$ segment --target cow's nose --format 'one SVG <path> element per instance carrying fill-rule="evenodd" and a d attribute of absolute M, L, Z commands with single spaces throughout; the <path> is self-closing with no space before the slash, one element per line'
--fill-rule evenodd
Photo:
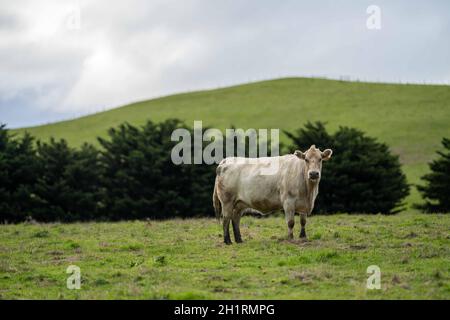
<path fill-rule="evenodd" d="M 310 179 L 315 180 L 319 178 L 319 172 L 317 171 L 313 171 L 309 172 L 309 177 Z"/>

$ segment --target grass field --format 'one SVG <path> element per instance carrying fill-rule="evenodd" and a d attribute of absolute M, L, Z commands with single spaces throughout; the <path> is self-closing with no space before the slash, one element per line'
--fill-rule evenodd
<path fill-rule="evenodd" d="M 450 299 L 450 215 L 427 215 L 415 213 L 404 213 L 394 216 L 380 216 L 356 215 L 314 216 L 309 219 L 307 227 L 309 241 L 303 243 L 297 239 L 290 242 L 285 239 L 286 227 L 282 216 L 259 219 L 245 216 L 242 221 L 243 244 L 227 246 L 222 243 L 221 228 L 215 220 L 207 219 L 106 223 L 0 225 L 0 299 L 198 299 L 208 298 L 215 299 L 397 299 Z M 81 290 L 66 289 L 66 269 L 70 264 L 81 267 Z M 368 265 L 378 265 L 381 269 L 381 290 L 366 290 L 367 270 Z"/>
<path fill-rule="evenodd" d="M 137 125 L 143 124 L 146 120 L 160 121 L 169 118 L 180 118 L 192 127 L 194 120 L 202 120 L 204 125 L 225 129 L 232 124 L 239 128 L 276 128 L 291 130 L 301 127 L 305 122 L 318 120 L 327 121 L 331 131 L 335 130 L 340 124 L 359 128 L 389 145 L 394 153 L 399 155 L 409 182 L 415 184 L 419 182 L 419 177 L 428 171 L 427 163 L 435 156 L 435 151 L 441 147 L 440 142 L 443 136 L 450 137 L 450 86 L 410 85 L 366 83 L 304 78 L 287 78 L 242 85 L 221 89 L 181 94 L 140 102 L 83 118 L 38 127 L 14 130 L 18 134 L 26 130 L 40 139 L 46 140 L 51 136 L 67 139 L 71 145 L 78 146 L 84 142 L 96 143 L 96 136 L 105 136 L 108 128 L 115 126 L 125 121 Z M 412 193 L 408 200 L 409 204 L 420 201 L 416 188 L 412 188 Z M 286 143 L 286 138 L 283 134 L 281 141 Z"/>

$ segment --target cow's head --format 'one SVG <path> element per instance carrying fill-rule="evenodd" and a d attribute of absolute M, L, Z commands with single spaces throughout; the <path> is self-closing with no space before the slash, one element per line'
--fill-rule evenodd
<path fill-rule="evenodd" d="M 332 149 L 327 149 L 322 152 L 317 148 L 313 144 L 307 151 L 303 152 L 296 150 L 294 154 L 299 158 L 305 161 L 306 165 L 306 170 L 308 179 L 312 181 L 319 181 L 321 174 L 322 165 L 322 161 L 326 161 L 330 159 L 332 154 Z"/>

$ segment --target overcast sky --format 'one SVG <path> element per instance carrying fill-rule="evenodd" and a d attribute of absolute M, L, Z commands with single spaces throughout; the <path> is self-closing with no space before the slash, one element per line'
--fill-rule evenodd
<path fill-rule="evenodd" d="M 51 122 L 115 107 L 127 103 L 177 92 L 202 89 L 286 76 L 325 76 L 337 78 L 341 76 L 370 81 L 450 83 L 450 1 L 310 1 L 216 0 L 86 1 L 70 0 L 40 1 L 0 0 L 0 121 L 11 127 L 27 126 Z M 375 16 L 365 11 L 371 4 L 380 7 L 381 29 L 368 29 L 367 18 L 373 28 Z"/>

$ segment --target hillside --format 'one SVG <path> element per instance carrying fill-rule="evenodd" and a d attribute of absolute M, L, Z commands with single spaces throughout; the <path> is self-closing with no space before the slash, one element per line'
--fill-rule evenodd
<path fill-rule="evenodd" d="M 426 163 L 433 158 L 443 136 L 450 136 L 450 86 L 408 85 L 349 82 L 322 79 L 300 78 L 288 78 L 260 82 L 213 90 L 181 94 L 135 103 L 105 112 L 73 120 L 37 127 L 15 130 L 20 133 L 26 130 L 40 139 L 47 139 L 51 136 L 67 139 L 74 147 L 86 141 L 96 143 L 96 136 L 104 136 L 108 128 L 115 126 L 125 121 L 138 125 L 143 123 L 148 119 L 158 121 L 169 118 L 180 118 L 192 127 L 194 120 L 202 120 L 205 125 L 223 129 L 232 125 L 243 128 L 278 128 L 288 130 L 293 130 L 301 126 L 307 121 L 326 120 L 330 129 L 336 129 L 340 124 L 359 128 L 389 145 L 395 153 L 399 155 L 410 183 L 417 183 L 420 175 L 427 171 Z M 414 190 L 409 202 L 418 200 L 417 194 Z"/>

